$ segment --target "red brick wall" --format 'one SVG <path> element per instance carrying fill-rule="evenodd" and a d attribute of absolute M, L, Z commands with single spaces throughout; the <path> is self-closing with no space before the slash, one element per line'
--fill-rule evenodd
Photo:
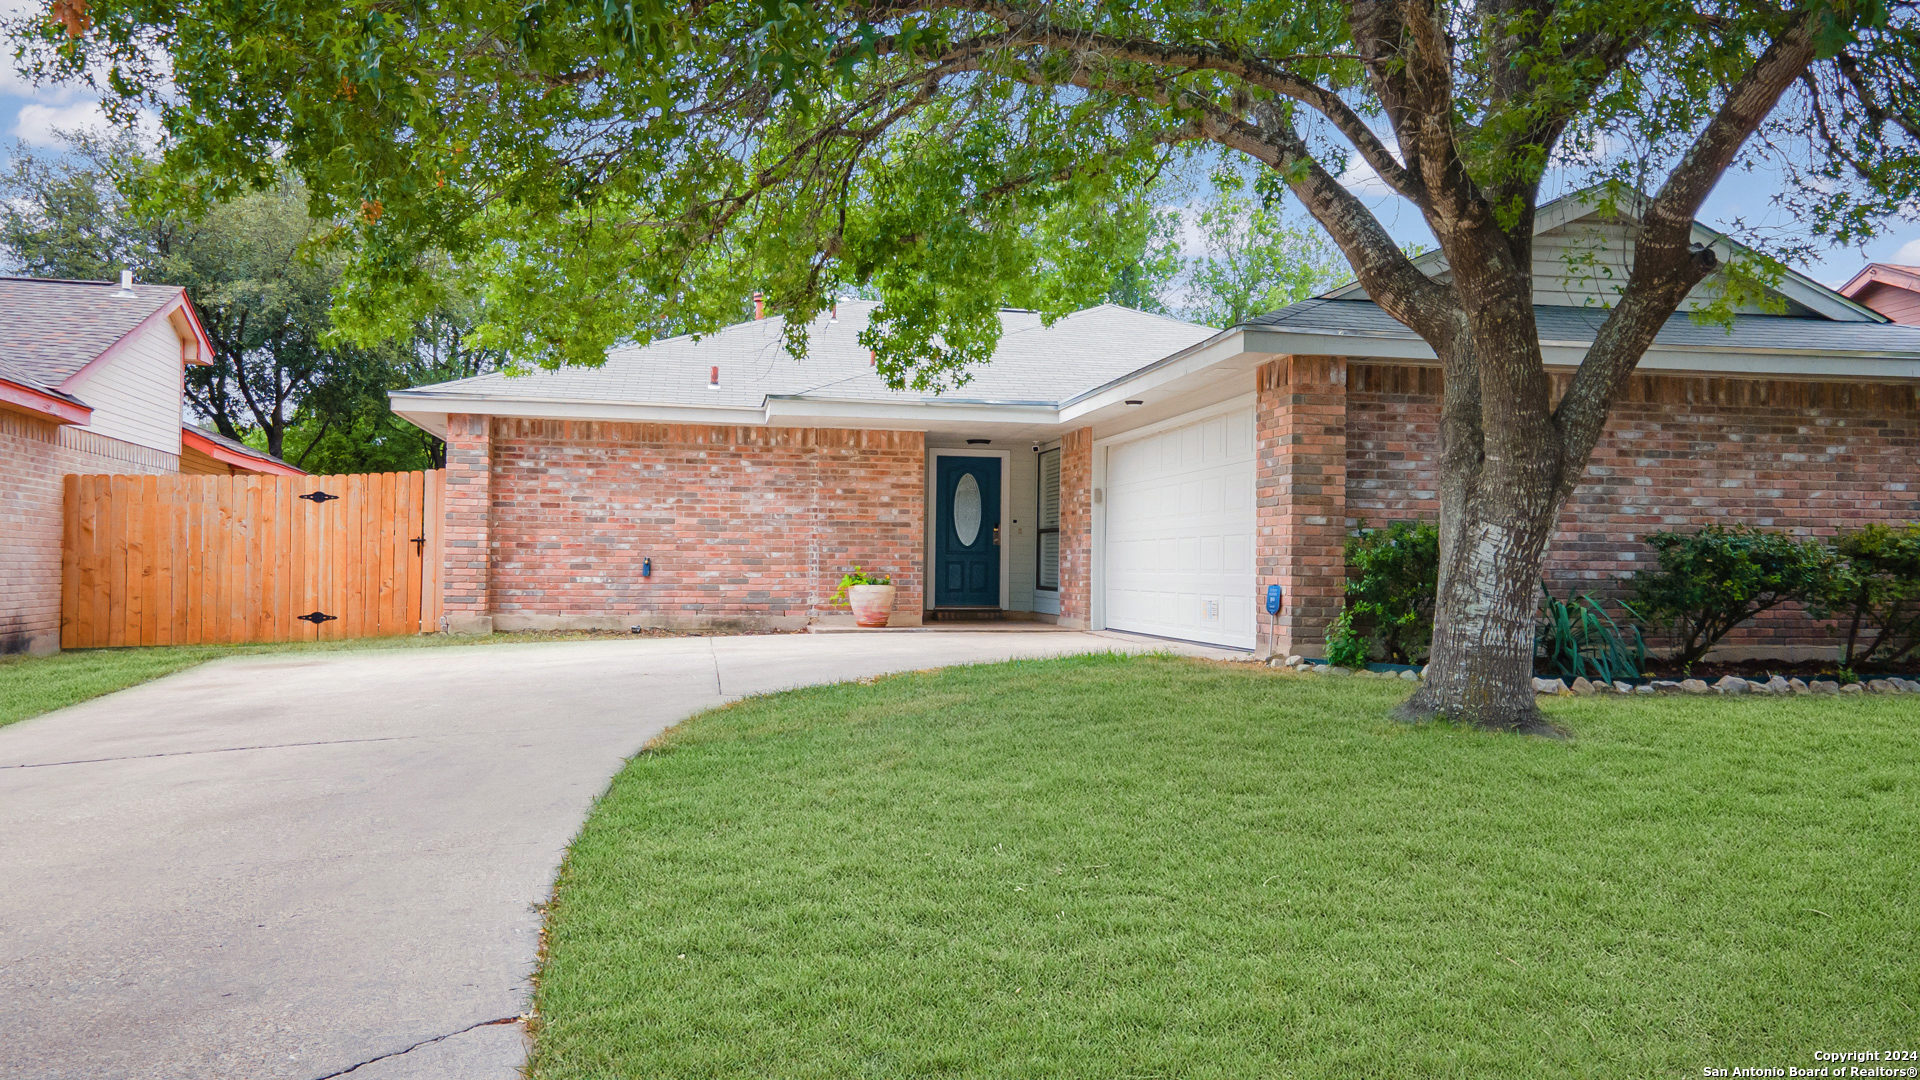
<path fill-rule="evenodd" d="M 1283 357 L 1262 367 L 1257 375 L 1256 448 L 1256 571 L 1258 585 L 1281 584 L 1284 598 L 1273 652 L 1321 655 L 1326 627 L 1339 612 L 1344 590 L 1343 554 L 1348 491 L 1347 364 L 1341 357 Z"/>
<path fill-rule="evenodd" d="M 474 415 L 450 415 L 446 443 L 443 516 L 443 618 L 447 629 L 457 633 L 491 631 L 491 600 L 489 588 L 492 451 L 490 417 Z"/>
<path fill-rule="evenodd" d="M 0 654 L 28 651 L 40 653 L 57 651 L 59 638 L 64 476 L 71 473 L 166 474 L 178 472 L 178 459 L 172 455 L 0 409 Z"/>
<path fill-rule="evenodd" d="M 1080 427 L 1062 436 L 1061 453 L 1059 544 L 1059 620 L 1062 625 L 1083 628 L 1089 625 L 1091 614 L 1093 429 Z"/>
<path fill-rule="evenodd" d="M 1920 413 L 1908 386 L 1637 375 L 1589 464 L 1587 477 L 1564 511 L 1549 556 L 1548 576 L 1555 592 L 1619 593 L 1618 580 L 1652 558 L 1640 537 L 1659 530 L 1688 531 L 1710 523 L 1740 522 L 1821 536 L 1871 521 L 1905 522 L 1920 519 Z M 1355 364 L 1349 393 L 1347 524 L 1435 517 L 1440 387 L 1438 370 Z M 1797 611 L 1772 612 L 1728 641 L 1735 649 L 1808 648 L 1829 646 L 1833 641 Z"/>
<path fill-rule="evenodd" d="M 487 517 L 482 522 L 455 520 L 457 469 L 477 468 L 483 452 L 477 434 L 449 441 L 448 534 L 486 544 L 493 554 L 483 592 L 493 625 L 500 628 L 576 625 L 730 625 L 799 627 L 815 615 L 845 613 L 844 604 L 828 606 L 839 577 L 853 565 L 893 575 L 901 622 L 917 621 L 922 605 L 924 435 L 912 432 L 646 425 L 499 418 L 491 423 Z M 450 565 L 448 611 L 457 595 L 471 605 L 482 589 L 454 584 Z M 642 562 L 652 559 L 652 577 L 641 577 Z"/>

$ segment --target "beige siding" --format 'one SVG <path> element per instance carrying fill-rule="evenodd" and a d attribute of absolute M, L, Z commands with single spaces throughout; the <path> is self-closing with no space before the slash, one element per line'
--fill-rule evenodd
<path fill-rule="evenodd" d="M 111 438 L 177 455 L 181 452 L 182 389 L 183 369 L 180 339 L 170 324 L 162 319 L 108 361 L 74 377 L 63 388 L 93 407 L 92 421 L 84 429 Z"/>
<path fill-rule="evenodd" d="M 1544 305 L 1607 307 L 1614 303 L 1631 270 L 1633 251 L 1632 231 L 1624 224 L 1587 217 L 1537 235 L 1534 241 L 1535 302 Z M 1683 310 L 1695 310 L 1711 303 L 1716 295 L 1718 274 L 1697 286 L 1683 305 Z M 1769 313 L 1756 306 L 1746 305 L 1734 309 L 1743 313 Z"/>

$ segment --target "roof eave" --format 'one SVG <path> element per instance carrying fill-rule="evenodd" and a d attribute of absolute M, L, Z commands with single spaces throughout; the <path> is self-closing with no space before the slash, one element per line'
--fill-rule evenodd
<path fill-rule="evenodd" d="M 182 447 L 191 448 L 221 462 L 253 473 L 290 476 L 308 475 L 304 470 L 269 455 L 239 451 L 190 428 L 182 427 Z"/>
<path fill-rule="evenodd" d="M 0 407 L 13 411 L 25 413 L 60 425 L 89 423 L 93 409 L 67 395 L 53 393 L 30 384 L 0 377 Z"/>

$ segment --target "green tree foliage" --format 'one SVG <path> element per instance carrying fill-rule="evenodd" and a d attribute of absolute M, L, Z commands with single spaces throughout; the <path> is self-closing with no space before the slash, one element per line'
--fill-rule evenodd
<path fill-rule="evenodd" d="M 425 252 L 445 250 L 481 290 L 476 342 L 522 365 L 599 364 L 611 344 L 662 324 L 697 331 L 729 323 L 756 289 L 787 319 L 788 348 L 804 354 L 806 325 L 838 296 L 859 287 L 882 299 L 864 338 L 890 382 L 929 391 L 953 385 L 994 351 L 1004 304 L 1058 316 L 1108 295 L 1140 250 L 1121 227 L 1184 155 L 1228 152 L 1284 186 L 1336 245 L 1371 298 L 1434 349 L 1445 382 L 1440 491 L 1442 565 L 1432 673 L 1412 708 L 1522 731 L 1535 722 L 1528 644 L 1547 541 L 1642 353 L 1696 286 L 1717 281 L 1721 313 L 1809 241 L 1861 242 L 1916 206 L 1920 161 L 1920 17 L 1906 0 L 1407 0 L 1260 0 L 1236 5 L 918 0 L 881 4 L 472 0 L 426 5 L 374 0 L 90 0 L 59 23 L 31 10 L 10 24 L 30 73 L 100 86 L 113 110 L 154 109 L 169 137 L 158 200 L 192 204 L 272 187 L 291 168 L 347 264 L 337 307 L 362 343 L 403 332 L 439 302 Z M 1535 216 L 1550 179 L 1590 185 L 1636 221 L 1633 258 L 1563 394 L 1544 370 L 1530 280 Z M 1779 169 L 1792 236 L 1748 235 L 1757 252 L 1693 249 L 1692 221 L 1727 170 L 1760 163 Z M 1450 269 L 1443 281 L 1420 273 L 1369 207 L 1337 180 L 1362 164 L 1428 225 Z"/>
<path fill-rule="evenodd" d="M 1399 522 L 1380 528 L 1368 528 L 1363 521 L 1345 543 L 1346 605 L 1329 630 L 1327 651 L 1330 663 L 1360 667 L 1376 656 L 1389 663 L 1414 664 L 1425 657 L 1432 631 L 1439 562 L 1439 532 L 1431 522 Z"/>
<path fill-rule="evenodd" d="M 1652 625 L 1670 628 L 1676 643 L 1671 660 L 1683 666 L 1697 662 L 1730 631 L 1762 613 L 1788 603 L 1813 601 L 1832 594 L 1836 569 L 1835 554 L 1820 541 L 1742 525 L 1712 526 L 1693 533 L 1654 533 L 1643 539 L 1657 553 L 1658 567 L 1634 574 L 1635 607 Z"/>
<path fill-rule="evenodd" d="M 224 433 L 315 472 L 424 467 L 443 457 L 438 440 L 391 417 L 386 404 L 386 390 L 477 373 L 490 367 L 492 357 L 461 342 L 473 322 L 473 307 L 441 293 L 437 304 L 398 337 L 364 346 L 335 336 L 330 312 L 342 280 L 343 256 L 314 243 L 328 230 L 308 214 L 308 192 L 295 176 L 193 213 L 141 198 L 153 179 L 151 164 L 130 137 L 80 134 L 63 154 L 44 154 L 18 144 L 0 187 L 0 247 L 19 271 L 31 276 L 110 281 L 125 267 L 143 281 L 185 286 L 215 347 L 211 365 L 189 368 L 184 389 L 189 407 Z"/>
<path fill-rule="evenodd" d="M 1910 662 L 1920 649 L 1920 523 L 1895 527 L 1878 523 L 1834 538 L 1833 548 L 1840 562 L 1829 593 L 1814 604 L 1814 614 L 1821 618 L 1837 618 L 1846 633 L 1842 664 L 1846 668 L 1887 667 Z"/>
<path fill-rule="evenodd" d="M 1280 210 L 1282 192 L 1256 190 L 1251 197 L 1238 191 L 1238 185 L 1225 184 L 1212 201 L 1198 208 L 1195 221 L 1204 253 L 1192 263 L 1188 285 L 1192 303 L 1183 313 L 1193 321 L 1206 325 L 1227 328 L 1327 290 L 1352 278 L 1349 268 L 1323 231 L 1309 221 L 1287 218 Z"/>

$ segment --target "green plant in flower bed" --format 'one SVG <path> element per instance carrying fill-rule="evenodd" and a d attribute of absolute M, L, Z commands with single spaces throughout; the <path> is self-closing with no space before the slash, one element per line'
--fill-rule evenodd
<path fill-rule="evenodd" d="M 1640 614 L 1625 602 L 1615 601 L 1630 619 L 1623 625 L 1605 612 L 1604 603 L 1588 594 L 1572 595 L 1565 603 L 1554 597 L 1543 582 L 1542 621 L 1536 626 L 1536 662 L 1549 673 L 1568 680 L 1584 676 L 1611 683 L 1617 680 L 1638 679 L 1646 668 L 1647 649 L 1640 629 Z"/>
<path fill-rule="evenodd" d="M 1832 545 L 1840 560 L 1830 590 L 1811 605 L 1817 618 L 1838 618 L 1847 632 L 1841 667 L 1849 670 L 1913 663 L 1920 646 L 1920 523 L 1897 527 L 1878 524 L 1836 537 Z"/>
<path fill-rule="evenodd" d="M 1426 656 L 1431 638 L 1439 562 L 1439 534 L 1434 524 L 1426 522 L 1394 522 L 1384 528 L 1367 528 L 1363 520 L 1345 545 L 1345 562 L 1351 573 L 1346 582 L 1347 605 L 1330 628 L 1326 656 L 1330 663 L 1351 667 L 1363 666 L 1376 654 L 1387 662 L 1411 664 Z"/>
<path fill-rule="evenodd" d="M 1692 533 L 1654 533 L 1644 539 L 1657 553 L 1658 567 L 1634 575 L 1635 607 L 1652 626 L 1671 627 L 1678 645 L 1671 660 L 1684 667 L 1699 660 L 1730 631 L 1763 612 L 1791 602 L 1815 601 L 1833 594 L 1838 556 L 1820 541 L 1742 525 L 1714 526 Z"/>

